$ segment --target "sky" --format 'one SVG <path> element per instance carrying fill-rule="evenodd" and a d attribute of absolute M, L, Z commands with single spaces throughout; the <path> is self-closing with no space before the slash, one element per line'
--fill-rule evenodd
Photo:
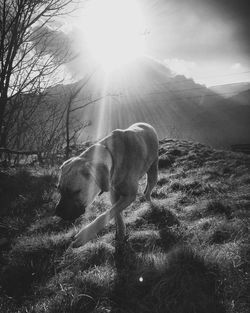
<path fill-rule="evenodd" d="M 208 86 L 222 84 L 246 81 L 250 81 L 250 7 L 249 0 L 137 0 L 145 20 L 145 30 L 143 34 L 145 42 L 145 54 L 164 64 L 175 73 L 191 77 L 197 82 Z M 60 28 L 53 32 L 53 36 L 64 49 L 70 47 L 70 52 L 78 56 L 66 65 L 72 76 L 77 77 L 83 73 L 89 71 L 89 53 L 84 34 L 84 9 L 72 16 L 64 17 L 57 22 Z M 55 48 L 55 40 L 51 40 L 51 47 L 46 43 L 51 54 Z M 47 26 L 47 31 L 52 33 L 53 26 Z M 129 26 L 129 16 L 127 22 Z"/>
<path fill-rule="evenodd" d="M 250 81 L 250 73 L 241 74 L 250 70 L 250 4 L 248 0 L 186 0 L 170 1 L 158 0 L 152 1 L 148 0 L 148 15 L 151 25 L 149 37 L 149 53 L 159 59 L 164 60 L 167 65 L 174 70 L 181 72 L 182 71 L 184 75 L 191 76 L 208 84 L 226 83 L 237 81 Z"/>

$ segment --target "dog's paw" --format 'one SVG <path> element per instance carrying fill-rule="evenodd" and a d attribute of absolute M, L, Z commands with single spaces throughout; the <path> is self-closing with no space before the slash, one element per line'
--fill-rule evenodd
<path fill-rule="evenodd" d="M 73 240 L 72 245 L 73 248 L 77 248 L 84 245 L 88 242 L 87 237 L 86 235 L 82 234 L 81 235 L 77 234 L 74 238 L 74 242 Z"/>
<path fill-rule="evenodd" d="M 78 238 L 74 237 L 74 240 L 70 245 L 71 248 L 77 248 L 83 245 Z"/>

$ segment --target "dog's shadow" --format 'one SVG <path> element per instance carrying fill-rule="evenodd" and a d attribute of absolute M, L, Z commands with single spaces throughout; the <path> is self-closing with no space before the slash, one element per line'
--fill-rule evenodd
<path fill-rule="evenodd" d="M 118 275 L 120 275 L 126 271 L 126 272 L 134 269 L 135 267 L 136 257 L 136 253 L 134 249 L 132 247 L 128 239 L 130 235 L 126 235 L 122 240 L 116 239 L 115 242 L 115 251 L 114 256 L 115 266 L 117 270 Z"/>
<path fill-rule="evenodd" d="M 211 267 L 200 257 L 192 250 L 184 246 L 175 247 L 170 249 L 169 252 L 158 251 L 141 253 L 136 252 L 131 245 L 131 244 L 126 236 L 123 241 L 115 241 L 115 248 L 114 259 L 117 273 L 114 283 L 112 294 L 112 308 L 111 312 L 129 312 L 158 313 L 169 312 L 176 313 L 199 312 L 208 313 L 212 312 L 225 313 L 222 303 L 221 295 L 218 289 L 218 273 L 216 268 Z"/>
<path fill-rule="evenodd" d="M 110 312 L 116 312 L 116 308 L 126 307 L 126 303 L 130 293 L 129 288 L 131 281 L 131 277 L 133 277 L 137 267 L 137 258 L 136 251 L 132 247 L 128 239 L 128 234 L 121 240 L 115 239 L 115 246 L 114 261 L 117 273 L 116 277 L 112 296 L 112 300 L 114 304 L 113 310 Z"/>

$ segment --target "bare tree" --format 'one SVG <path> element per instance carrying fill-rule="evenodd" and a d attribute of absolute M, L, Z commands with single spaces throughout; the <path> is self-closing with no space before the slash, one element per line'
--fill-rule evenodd
<path fill-rule="evenodd" d="M 91 123 L 91 121 L 83 121 L 78 119 L 74 113 L 75 112 L 83 109 L 89 105 L 97 102 L 109 95 L 100 96 L 94 99 L 90 97 L 86 99 L 80 100 L 81 105 L 77 105 L 77 97 L 82 90 L 88 83 L 91 79 L 97 70 L 98 69 L 94 69 L 94 71 L 86 78 L 82 84 L 78 84 L 73 90 L 71 90 L 70 94 L 67 100 L 66 106 L 65 123 L 65 142 L 66 140 L 65 154 L 66 160 L 69 156 L 70 152 L 70 145 L 72 141 L 76 142 L 80 134 L 84 128 L 88 127 Z M 73 107 L 73 103 L 76 105 Z"/>
<path fill-rule="evenodd" d="M 55 35 L 47 26 L 54 18 L 64 13 L 69 4 L 72 6 L 72 0 L 1 0 L 0 3 L 0 147 L 12 148 L 8 146 L 10 142 L 17 147 L 21 147 L 20 134 L 24 132 L 26 128 L 33 127 L 28 122 L 34 115 L 46 92 L 47 88 L 57 84 L 63 79 L 62 74 L 61 65 L 72 56 L 69 50 L 65 49 L 63 53 L 55 44 L 53 52 L 47 47 L 51 47 L 51 41 L 55 40 Z M 55 116 L 55 111 L 52 110 L 51 114 Z"/>

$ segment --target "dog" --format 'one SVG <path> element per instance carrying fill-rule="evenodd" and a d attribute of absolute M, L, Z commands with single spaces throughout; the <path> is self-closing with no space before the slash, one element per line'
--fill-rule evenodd
<path fill-rule="evenodd" d="M 147 174 L 147 184 L 144 191 L 144 195 L 147 201 L 151 201 L 151 192 L 157 182 L 158 172 L 158 137 L 156 131 L 151 125 L 144 123 L 136 123 L 125 129 L 116 129 L 109 135 L 90 147 L 77 157 L 74 157 L 64 162 L 61 169 L 58 186 L 61 196 L 60 200 L 56 207 L 56 215 L 66 220 L 74 220 L 84 213 L 87 206 L 91 204 L 98 194 L 109 191 L 112 207 L 104 213 L 99 216 L 92 222 L 81 230 L 74 238 L 73 247 L 78 247 L 85 244 L 96 237 L 97 233 L 102 230 L 111 219 L 115 218 L 116 226 L 116 236 L 120 241 L 124 238 L 126 231 L 125 225 L 123 219 L 122 212 L 126 208 L 135 200 L 138 189 L 139 179 L 145 174 Z"/>

